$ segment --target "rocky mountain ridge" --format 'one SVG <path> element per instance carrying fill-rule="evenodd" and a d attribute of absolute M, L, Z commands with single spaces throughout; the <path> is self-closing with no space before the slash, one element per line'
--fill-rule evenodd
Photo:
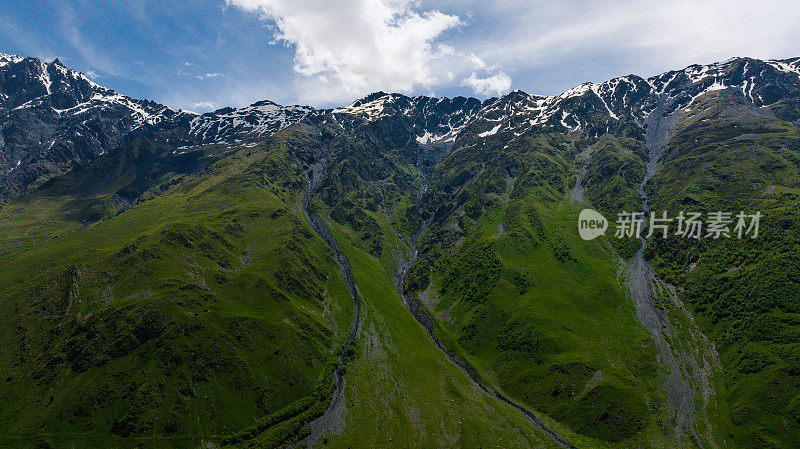
<path fill-rule="evenodd" d="M 0 53 L 0 197 L 14 196 L 94 159 L 117 146 L 127 137 L 149 131 L 180 129 L 185 133 L 183 149 L 206 145 L 229 145 L 263 138 L 313 115 L 352 118 L 351 127 L 390 118 L 404 120 L 413 139 L 422 147 L 449 147 L 462 135 L 484 138 L 507 131 L 516 136 L 535 129 L 563 132 L 577 132 L 592 136 L 614 133 L 642 137 L 650 114 L 657 110 L 664 114 L 687 108 L 703 94 L 724 89 L 735 90 L 754 106 L 779 116 L 797 108 L 786 108 L 784 104 L 800 102 L 800 58 L 764 61 L 750 58 L 736 58 L 708 65 L 694 65 L 647 78 L 634 75 L 623 76 L 601 83 L 585 83 L 554 96 L 533 95 L 517 90 L 500 97 L 482 101 L 474 98 L 438 98 L 377 92 L 344 107 L 320 111 L 308 106 L 282 106 L 266 100 L 241 108 L 225 108 L 203 114 L 178 110 L 147 100 L 136 100 L 99 85 L 82 73 L 66 68 L 58 59 L 48 63 L 36 59 Z"/>

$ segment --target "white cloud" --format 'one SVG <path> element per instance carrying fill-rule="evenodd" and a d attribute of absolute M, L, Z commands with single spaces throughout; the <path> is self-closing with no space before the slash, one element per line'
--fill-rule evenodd
<path fill-rule="evenodd" d="M 195 78 L 200 79 L 204 79 L 215 78 L 224 77 L 225 75 L 221 73 L 215 72 L 211 73 L 207 73 L 199 75 L 196 75 Z M 179 71 L 178 75 L 181 75 L 181 72 Z"/>
<path fill-rule="evenodd" d="M 215 108 L 215 104 L 210 102 L 204 101 L 199 101 L 201 102 L 196 102 L 192 104 L 192 109 L 203 111 L 211 110 Z"/>
<path fill-rule="evenodd" d="M 186 76 L 193 77 L 200 80 L 218 78 L 225 77 L 225 74 L 217 72 L 194 74 L 181 68 L 176 73 L 177 76 Z"/>
<path fill-rule="evenodd" d="M 469 58 L 472 63 L 476 68 L 484 70 L 488 68 L 487 64 L 479 57 L 473 53 L 469 55 Z"/>
<path fill-rule="evenodd" d="M 457 52 L 453 46 L 439 41 L 443 33 L 464 24 L 457 15 L 447 14 L 435 9 L 420 11 L 419 2 L 414 0 L 227 0 L 228 4 L 260 14 L 273 25 L 275 42 L 283 42 L 295 49 L 294 70 L 308 78 L 299 84 L 300 97 L 315 102 L 336 101 L 379 90 L 395 91 L 408 93 L 420 90 L 429 90 L 447 79 L 453 65 L 460 66 L 461 73 L 474 68 L 472 58 Z M 486 65 L 482 62 L 478 69 L 485 69 Z"/>
<path fill-rule="evenodd" d="M 486 96 L 495 95 L 502 95 L 510 90 L 512 81 L 509 76 L 502 72 L 480 78 L 474 71 L 470 76 L 462 80 L 461 85 L 472 88 L 475 93 Z"/>
<path fill-rule="evenodd" d="M 633 73 L 651 75 L 697 63 L 709 63 L 737 56 L 748 56 L 758 58 L 786 58 L 800 55 L 800 4 L 795 0 L 760 0 L 756 8 L 750 0 L 622 0 L 611 2 L 604 0 L 566 0 L 559 2 L 547 2 L 540 0 L 495 2 L 487 3 L 470 0 L 462 0 L 461 7 L 470 10 L 484 24 L 489 24 L 480 33 L 470 29 L 458 46 L 465 51 L 472 51 L 503 66 L 505 70 L 515 69 L 515 78 L 526 77 L 525 88 L 535 89 L 540 86 L 531 77 L 533 71 L 542 70 L 541 76 L 562 91 L 581 81 L 602 81 L 611 76 Z"/>
<path fill-rule="evenodd" d="M 101 76 L 92 70 L 88 70 L 90 71 L 85 72 L 85 76 L 86 74 L 90 79 L 95 80 L 97 80 Z"/>

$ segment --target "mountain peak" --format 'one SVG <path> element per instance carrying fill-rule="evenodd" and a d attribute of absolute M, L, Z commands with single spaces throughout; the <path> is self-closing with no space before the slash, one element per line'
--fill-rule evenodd
<path fill-rule="evenodd" d="M 378 99 L 384 97 L 389 96 L 391 95 L 383 91 L 378 91 L 370 94 L 360 100 L 362 102 L 370 102 Z"/>
<path fill-rule="evenodd" d="M 272 101 L 264 99 L 253 103 L 249 106 L 252 107 L 273 106 L 281 107 L 280 106 L 280 105 Z"/>
<path fill-rule="evenodd" d="M 0 67 L 2 67 L 11 64 L 15 64 L 20 62 L 26 58 L 18 55 L 15 55 L 0 53 Z"/>
<path fill-rule="evenodd" d="M 521 99 L 526 99 L 531 97 L 531 95 L 519 89 L 517 89 L 502 95 L 501 99 L 505 101 L 515 101 Z"/>

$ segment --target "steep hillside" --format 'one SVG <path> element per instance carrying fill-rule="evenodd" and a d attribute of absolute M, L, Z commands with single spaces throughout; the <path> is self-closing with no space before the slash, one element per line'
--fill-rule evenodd
<path fill-rule="evenodd" d="M 343 340 L 352 316 L 352 304 L 335 263 L 298 210 L 305 187 L 300 169 L 278 140 L 260 145 L 259 151 L 246 150 L 209 167 L 203 175 L 160 189 L 159 194 L 118 215 L 111 214 L 87 229 L 75 220 L 80 214 L 71 195 L 26 196 L 3 207 L 2 259 L 13 262 L 3 270 L 2 290 L 4 315 L 14 318 L 4 323 L 3 378 L 3 419 L 7 437 L 19 435 L 69 435 L 85 433 L 88 440 L 112 438 L 121 446 L 135 446 L 145 439 L 158 446 L 190 447 L 197 435 L 219 438 L 299 401 L 318 397 L 323 410 L 329 401 L 332 354 Z"/>
<path fill-rule="evenodd" d="M 800 436 L 800 417 L 797 405 L 800 400 L 800 369 L 797 343 L 800 306 L 800 285 L 797 247 L 798 237 L 797 220 L 800 179 L 800 136 L 797 122 L 784 120 L 798 112 L 782 105 L 779 109 L 757 108 L 732 92 L 721 91 L 698 101 L 679 123 L 660 163 L 661 167 L 650 188 L 653 208 L 670 211 L 693 210 L 704 212 L 723 211 L 762 213 L 758 239 L 738 238 L 731 223 L 732 239 L 694 241 L 677 238 L 654 242 L 648 257 L 653 261 L 659 275 L 678 289 L 677 297 L 697 313 L 699 325 L 716 343 L 724 373 L 724 397 L 730 408 L 729 442 L 740 447 L 792 447 Z"/>

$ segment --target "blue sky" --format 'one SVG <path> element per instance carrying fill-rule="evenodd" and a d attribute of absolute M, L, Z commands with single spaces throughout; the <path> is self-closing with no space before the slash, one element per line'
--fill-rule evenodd
<path fill-rule="evenodd" d="M 97 82 L 132 97 L 151 99 L 174 107 L 203 111 L 230 105 L 243 106 L 264 98 L 284 104 L 306 104 L 323 107 L 345 104 L 376 90 L 444 96 L 467 95 L 483 98 L 517 88 L 535 94 L 556 94 L 585 81 L 599 81 L 631 73 L 650 75 L 696 63 L 708 63 L 733 57 L 782 58 L 800 56 L 800 7 L 796 1 L 782 0 L 743 1 L 637 0 L 528 1 L 354 0 L 198 0 L 184 2 L 140 0 L 95 1 L 83 0 L 0 0 L 0 52 L 60 59 L 66 65 L 89 74 Z"/>

